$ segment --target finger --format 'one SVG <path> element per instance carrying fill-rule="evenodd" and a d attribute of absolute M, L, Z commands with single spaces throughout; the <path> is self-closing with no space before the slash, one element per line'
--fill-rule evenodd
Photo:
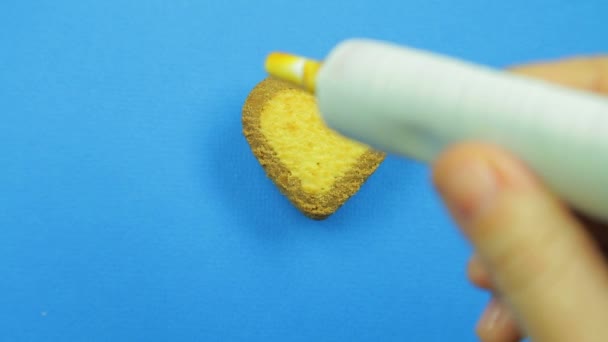
<path fill-rule="evenodd" d="M 545 80 L 567 86 L 602 94 L 608 94 L 608 56 L 600 56 L 596 57 L 578 58 L 544 63 L 538 63 L 511 68 L 511 71 L 520 74 Z"/>
<path fill-rule="evenodd" d="M 513 342 L 521 340 L 523 337 L 509 308 L 499 300 L 494 298 L 490 302 L 482 316 L 476 328 L 476 332 L 482 342 Z"/>
<path fill-rule="evenodd" d="M 513 311 L 525 332 L 535 341 L 592 341 L 599 336 L 608 336 L 608 325 L 604 324 L 608 317 L 608 275 L 600 255 L 592 241 L 581 226 L 560 203 L 547 192 L 539 181 L 520 163 L 498 148 L 473 144 L 467 144 L 452 149 L 439 158 L 434 167 L 435 182 L 448 207 L 490 272 L 492 281 Z"/>
<path fill-rule="evenodd" d="M 493 285 L 489 274 L 481 262 L 481 261 L 477 255 L 473 255 L 469 261 L 467 269 L 467 274 L 470 281 L 476 286 L 483 289 L 492 289 Z"/>

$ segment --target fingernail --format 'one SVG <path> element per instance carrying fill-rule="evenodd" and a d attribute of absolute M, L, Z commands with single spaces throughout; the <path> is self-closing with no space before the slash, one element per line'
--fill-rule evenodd
<path fill-rule="evenodd" d="M 523 337 L 521 332 L 508 307 L 504 303 L 497 299 L 493 299 L 484 313 L 477 326 L 476 331 L 481 340 L 486 341 L 520 341 Z"/>
<path fill-rule="evenodd" d="M 453 166 L 449 175 L 442 178 L 438 185 L 439 191 L 455 214 L 460 220 L 473 220 L 482 214 L 484 210 L 490 206 L 495 195 L 496 191 L 496 178 L 493 171 L 487 162 L 480 158 L 462 161 Z"/>
<path fill-rule="evenodd" d="M 490 334 L 498 328 L 509 317 L 507 310 L 500 302 L 495 299 L 493 299 L 488 306 L 482 315 L 478 323 L 477 328 L 477 332 L 481 335 L 486 335 Z"/>

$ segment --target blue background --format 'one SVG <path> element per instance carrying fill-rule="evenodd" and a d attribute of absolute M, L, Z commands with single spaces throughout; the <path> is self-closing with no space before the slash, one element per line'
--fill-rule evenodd
<path fill-rule="evenodd" d="M 468 284 L 463 271 L 470 250 L 451 222 L 430 185 L 427 166 L 390 156 L 355 197 L 326 222 L 310 221 L 297 212 L 265 176 L 241 133 L 241 107 L 251 88 L 265 76 L 261 65 L 267 52 L 278 49 L 321 58 L 340 40 L 352 37 L 379 38 L 447 54 L 498 67 L 524 62 L 607 50 L 606 1 L 450 0 L 300 1 L 87 0 L 39 1 L 2 0 L 0 7 L 0 341 L 412 341 L 474 341 L 473 326 L 487 298 Z"/>

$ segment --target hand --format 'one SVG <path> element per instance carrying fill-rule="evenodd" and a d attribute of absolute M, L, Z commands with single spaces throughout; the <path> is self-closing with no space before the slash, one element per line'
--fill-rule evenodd
<path fill-rule="evenodd" d="M 534 341 L 569 342 L 608 341 L 608 266 L 602 250 L 608 251 L 608 226 L 593 222 L 573 212 L 557 199 L 530 170 L 513 156 L 497 147 L 474 143 L 470 143 L 451 148 L 439 157 L 434 166 L 434 181 L 448 208 L 465 235 L 472 243 L 475 253 L 468 266 L 468 276 L 474 284 L 492 292 L 494 296 L 477 326 L 477 333 L 483 342 L 505 342 L 518 341 L 527 335 Z M 596 57 L 525 66 L 512 69 L 513 72 L 599 93 L 608 94 L 608 58 Z"/>

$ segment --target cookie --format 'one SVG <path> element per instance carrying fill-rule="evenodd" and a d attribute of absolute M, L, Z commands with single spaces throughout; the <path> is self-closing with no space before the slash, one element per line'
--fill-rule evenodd
<path fill-rule="evenodd" d="M 344 137 L 327 127 L 322 120 L 313 95 L 287 82 L 274 78 L 267 78 L 256 86 L 249 95 L 243 107 L 242 121 L 244 134 L 253 152 L 268 176 L 288 199 L 305 215 L 314 219 L 324 219 L 332 214 L 354 195 L 385 158 L 385 154 L 374 150 L 367 146 Z"/>

